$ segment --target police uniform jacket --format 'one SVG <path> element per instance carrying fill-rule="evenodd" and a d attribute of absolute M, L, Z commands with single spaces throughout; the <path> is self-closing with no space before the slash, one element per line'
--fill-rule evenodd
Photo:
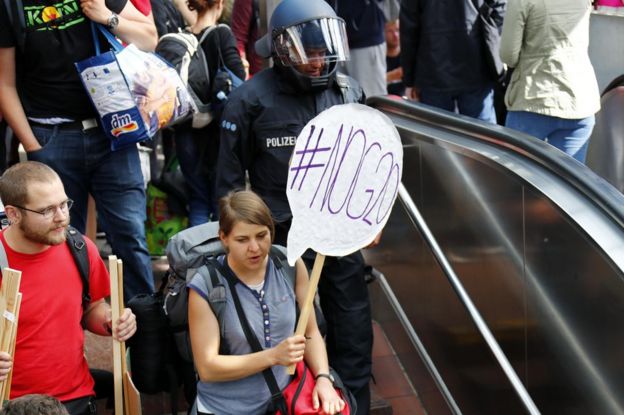
<path fill-rule="evenodd" d="M 278 66 L 261 71 L 230 94 L 221 122 L 220 147 L 217 165 L 217 180 L 216 187 L 217 197 L 222 197 L 232 190 L 245 188 L 245 171 L 248 172 L 252 189 L 262 197 L 269 207 L 276 221 L 283 222 L 292 218 L 286 194 L 289 161 L 298 135 L 307 123 L 318 114 L 331 106 L 346 103 L 363 103 L 365 98 L 361 88 L 354 79 L 342 74 L 337 74 L 335 79 L 328 88 L 319 92 L 301 92 L 288 80 Z"/>

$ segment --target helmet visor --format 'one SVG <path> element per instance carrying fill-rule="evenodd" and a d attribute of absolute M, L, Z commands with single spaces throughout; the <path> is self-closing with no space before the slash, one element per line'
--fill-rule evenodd
<path fill-rule="evenodd" d="M 344 20 L 337 18 L 319 18 L 285 28 L 274 37 L 275 52 L 283 65 L 288 66 L 307 64 L 318 62 L 327 63 L 349 60 L 349 51 Z"/>

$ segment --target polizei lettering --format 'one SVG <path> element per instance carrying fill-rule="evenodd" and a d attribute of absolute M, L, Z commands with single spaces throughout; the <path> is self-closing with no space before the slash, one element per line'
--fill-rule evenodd
<path fill-rule="evenodd" d="M 296 136 L 288 136 L 284 137 L 276 137 L 266 138 L 266 147 L 268 148 L 272 148 L 290 146 L 294 146 L 296 143 Z"/>

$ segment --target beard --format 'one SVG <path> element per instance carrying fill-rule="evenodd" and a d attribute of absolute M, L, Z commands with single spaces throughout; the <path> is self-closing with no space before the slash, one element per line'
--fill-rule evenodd
<path fill-rule="evenodd" d="M 66 241 L 66 233 L 65 231 L 69 223 L 69 218 L 61 223 L 54 223 L 48 226 L 43 226 L 35 227 L 23 221 L 19 221 L 19 228 L 26 239 L 36 243 L 48 245 L 60 245 Z M 61 227 L 63 228 L 63 232 L 57 232 L 56 230 Z"/>

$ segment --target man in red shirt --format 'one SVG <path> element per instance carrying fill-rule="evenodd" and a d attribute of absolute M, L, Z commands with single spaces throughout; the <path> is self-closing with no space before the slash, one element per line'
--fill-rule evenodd
<path fill-rule="evenodd" d="M 13 357 L 0 352 L 0 380 L 5 379 L 9 371 L 13 372 L 12 379 L 11 398 L 34 393 L 49 395 L 59 399 L 71 414 L 93 414 L 94 383 L 84 356 L 84 327 L 94 333 L 105 336 L 113 334 L 116 340 L 125 341 L 136 332 L 136 317 L 126 308 L 115 325 L 111 325 L 111 308 L 103 299 L 109 295 L 109 275 L 94 243 L 85 237 L 89 263 L 89 292 L 91 300 L 83 312 L 81 276 L 66 241 L 66 233 L 69 222 L 69 211 L 73 203 L 67 196 L 59 176 L 50 167 L 38 162 L 26 161 L 9 168 L 0 179 L 0 193 L 10 225 L 0 233 L 0 242 L 4 247 L 10 267 L 22 271 L 20 290 L 22 294 L 15 353 Z"/>

